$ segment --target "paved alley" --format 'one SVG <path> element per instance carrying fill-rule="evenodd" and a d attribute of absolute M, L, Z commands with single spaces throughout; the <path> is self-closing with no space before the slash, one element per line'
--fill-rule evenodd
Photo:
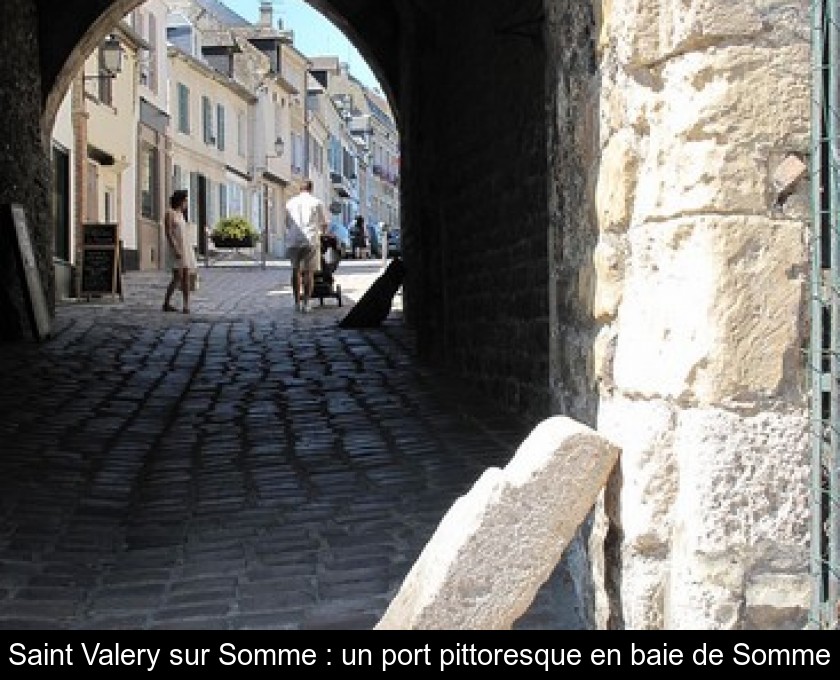
<path fill-rule="evenodd" d="M 307 316 L 293 312 L 287 270 L 282 264 L 202 267 L 190 315 L 160 312 L 167 276 L 156 273 L 126 273 L 123 300 L 100 299 L 60 303 L 53 337 L 44 344 L 4 345 L 0 365 L 0 627 L 6 629 L 255 629 L 372 628 L 449 505 L 469 488 L 487 466 L 505 464 L 527 432 L 413 359 L 413 335 L 402 324 L 399 301 L 382 330 L 342 332 L 335 325 L 376 274 L 378 263 L 347 262 L 337 275 L 346 296 L 343 308 L 328 299 Z M 572 628 L 578 626 L 577 612 L 558 606 L 557 592 L 544 592 L 522 626 Z"/>

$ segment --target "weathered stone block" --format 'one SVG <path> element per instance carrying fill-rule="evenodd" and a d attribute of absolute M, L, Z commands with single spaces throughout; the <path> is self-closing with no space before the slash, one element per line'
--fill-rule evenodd
<path fill-rule="evenodd" d="M 808 623 L 810 608 L 810 600 L 809 596 L 812 584 L 811 577 L 807 574 L 794 575 L 769 573 L 754 576 L 748 581 L 746 593 L 745 628 L 759 630 L 780 629 L 799 630 L 805 628 Z"/>
<path fill-rule="evenodd" d="M 632 216 L 640 159 L 637 147 L 639 142 L 635 134 L 630 129 L 624 129 L 610 137 L 601 155 L 595 198 L 599 228 L 603 231 L 625 231 L 629 225 Z"/>
<path fill-rule="evenodd" d="M 664 622 L 664 601 L 669 575 L 672 524 L 671 513 L 678 490 L 678 481 L 673 445 L 674 430 L 678 411 L 674 406 L 658 401 L 635 401 L 619 398 L 602 399 L 597 430 L 621 446 L 621 484 L 617 492 L 606 496 L 604 510 L 618 535 L 622 537 L 621 549 L 613 557 L 621 556 L 621 569 L 617 584 L 611 586 L 620 590 L 621 596 L 611 605 L 621 610 L 610 612 L 610 618 L 628 629 L 661 629 Z"/>
<path fill-rule="evenodd" d="M 623 240 L 619 237 L 609 234 L 603 234 L 593 254 L 593 261 L 595 277 L 593 303 L 593 317 L 602 322 L 612 319 L 617 315 L 622 298 L 626 261 L 626 255 Z"/>
<path fill-rule="evenodd" d="M 801 265 L 807 260 L 803 224 L 758 217 L 697 217 L 634 228 L 630 233 L 631 253 L 620 318 L 614 373 L 617 388 L 627 394 L 688 399 L 700 403 L 752 402 L 799 388 L 797 374 L 791 370 L 798 360 L 804 330 L 802 321 L 807 292 Z"/>
<path fill-rule="evenodd" d="M 773 174 L 773 186 L 778 194 L 783 194 L 790 191 L 805 175 L 808 169 L 806 165 L 796 155 L 788 155 L 778 166 Z"/>
<path fill-rule="evenodd" d="M 381 629 L 508 629 L 527 609 L 540 586 L 547 580 L 577 529 L 592 508 L 619 455 L 619 448 L 587 427 L 565 417 L 553 417 L 537 426 L 504 469 L 492 468 L 486 471 L 468 494 L 460 498 L 447 513 L 376 628 Z"/>
<path fill-rule="evenodd" d="M 609 13 L 605 20 L 616 43 L 616 49 L 623 62 L 632 67 L 658 64 L 673 55 L 701 49 L 730 40 L 758 39 L 771 23 L 776 22 L 795 33 L 798 27 L 800 34 L 807 32 L 807 12 L 802 3 L 788 2 L 790 10 L 782 16 L 777 3 L 756 2 L 748 3 L 734 3 L 728 0 L 627 0 L 606 5 L 604 11 Z"/>
<path fill-rule="evenodd" d="M 716 629 L 736 628 L 742 625 L 744 607 L 749 605 L 749 583 L 769 573 L 801 577 L 809 571 L 809 457 L 807 413 L 803 412 L 781 413 L 766 412 L 748 417 L 717 409 L 683 411 L 675 435 L 674 447 L 678 463 L 679 490 L 672 515 L 674 526 L 666 624 L 667 628 Z M 753 604 L 761 598 L 764 621 L 774 618 L 766 608 L 786 610 L 776 623 L 782 627 L 799 619 L 796 613 L 791 620 L 790 597 L 772 602 L 752 591 Z M 797 581 L 798 597 L 807 597 L 806 581 Z"/>
<path fill-rule="evenodd" d="M 809 82 L 799 74 L 808 71 L 809 49 L 807 43 L 768 49 L 757 49 L 753 46 L 735 47 L 688 54 L 667 63 L 663 68 L 661 91 L 657 94 L 658 104 L 651 107 L 649 144 L 640 168 L 634 213 L 634 222 L 669 219 L 683 215 L 707 212 L 756 214 L 768 212 L 776 197 L 772 184 L 771 154 L 775 148 L 803 151 L 808 148 Z"/>

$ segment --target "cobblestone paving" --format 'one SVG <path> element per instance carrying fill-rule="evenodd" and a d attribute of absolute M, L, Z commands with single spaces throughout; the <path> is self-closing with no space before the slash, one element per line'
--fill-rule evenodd
<path fill-rule="evenodd" d="M 308 316 L 294 313 L 284 267 L 204 267 L 190 315 L 160 312 L 166 280 L 160 274 L 127 273 L 124 302 L 104 299 L 59 304 L 53 337 L 43 344 L 4 344 L 0 366 L 0 629 L 367 629 L 373 626 L 452 501 L 466 491 L 487 466 L 505 464 L 526 432 L 414 360 L 412 334 L 402 325 L 398 307 L 380 331 L 339 331 L 335 323 L 348 310 L 330 299 Z M 520 627 L 575 628 L 577 613 L 558 599 L 558 588 L 545 589 Z M 372 264 L 345 266 L 345 294 L 359 293 L 376 271 Z"/>

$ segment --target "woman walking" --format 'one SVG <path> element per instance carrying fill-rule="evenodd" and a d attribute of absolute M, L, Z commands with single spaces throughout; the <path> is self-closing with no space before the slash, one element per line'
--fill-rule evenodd
<path fill-rule="evenodd" d="M 165 235 L 169 246 L 169 252 L 172 265 L 172 278 L 167 289 L 163 306 L 163 310 L 167 312 L 173 312 L 177 310 L 171 304 L 171 299 L 176 289 L 180 286 L 183 298 L 183 313 L 189 314 L 190 274 L 198 269 L 194 250 L 187 233 L 188 229 L 186 218 L 186 213 L 188 202 L 188 191 L 180 189 L 174 192 L 170 199 L 170 207 L 166 212 L 164 220 Z"/>

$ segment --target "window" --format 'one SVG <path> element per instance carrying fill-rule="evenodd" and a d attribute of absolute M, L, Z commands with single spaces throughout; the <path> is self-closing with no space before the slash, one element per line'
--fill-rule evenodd
<path fill-rule="evenodd" d="M 219 207 L 220 219 L 223 219 L 229 216 L 228 209 L 227 185 L 220 183 L 218 189 L 219 187 Z"/>
<path fill-rule="evenodd" d="M 328 146 L 328 163 L 330 172 L 338 174 L 341 174 L 342 154 L 342 148 L 340 142 L 337 138 L 330 136 Z"/>
<path fill-rule="evenodd" d="M 343 174 L 345 178 L 352 179 L 356 177 L 355 158 L 346 148 L 343 151 Z"/>
<path fill-rule="evenodd" d="M 104 221 L 107 223 L 115 223 L 115 208 L 116 210 L 115 191 L 111 188 L 107 188 L 104 193 Z"/>
<path fill-rule="evenodd" d="M 240 157 L 246 157 L 246 153 L 247 141 L 246 137 L 247 131 L 245 113 L 239 112 L 237 116 L 237 149 Z"/>
<path fill-rule="evenodd" d="M 113 74 L 105 67 L 104 56 L 102 50 L 100 50 L 98 60 L 99 64 L 98 75 L 102 77 L 97 78 L 98 88 L 97 98 L 100 102 L 109 106 L 113 104 Z"/>
<path fill-rule="evenodd" d="M 213 182 L 209 178 L 206 181 L 206 193 L 207 215 L 207 225 L 212 229 L 218 220 L 218 203 L 214 200 L 215 192 L 215 187 Z"/>
<path fill-rule="evenodd" d="M 85 197 L 85 214 L 87 222 L 98 222 L 99 209 L 98 178 L 98 166 L 95 162 L 88 161 L 87 165 Z"/>
<path fill-rule="evenodd" d="M 255 189 L 250 193 L 251 201 L 251 214 L 250 220 L 261 232 L 264 228 L 263 201 L 261 189 Z"/>
<path fill-rule="evenodd" d="M 144 18 L 143 13 L 139 10 L 135 10 L 131 12 L 131 24 L 134 29 L 138 34 L 143 35 L 144 29 Z"/>
<path fill-rule="evenodd" d="M 192 56 L 196 56 L 200 50 L 198 50 L 198 37 L 192 26 L 185 24 L 167 27 L 167 40 L 173 45 L 181 51 Z"/>
<path fill-rule="evenodd" d="M 185 134 L 190 134 L 190 92 L 188 87 L 182 83 L 178 83 L 177 87 L 178 99 L 178 131 Z"/>
<path fill-rule="evenodd" d="M 243 187 L 235 183 L 229 183 L 227 191 L 228 209 L 227 216 L 245 216 L 245 199 Z"/>
<path fill-rule="evenodd" d="M 324 150 L 322 145 L 318 141 L 313 138 L 311 141 L 311 161 L 313 166 L 319 173 L 323 173 L 324 169 Z"/>
<path fill-rule="evenodd" d="M 274 139 L 283 138 L 285 137 L 284 133 L 283 118 L 282 111 L 281 107 L 274 105 Z M 271 144 L 268 145 L 271 147 Z"/>
<path fill-rule="evenodd" d="M 298 174 L 302 174 L 304 171 L 304 141 L 302 137 L 293 133 L 292 132 L 291 139 L 292 152 L 291 161 L 292 171 Z"/>
<path fill-rule="evenodd" d="M 188 192 L 188 201 L 189 203 L 187 221 L 196 221 L 198 214 L 198 203 L 199 181 L 199 173 L 195 172 L 190 172 L 190 184 Z"/>
<path fill-rule="evenodd" d="M 54 254 L 61 259 L 70 260 L 71 201 L 70 182 L 70 155 L 67 150 L 53 145 L 53 179 L 52 214 L 54 230 Z"/>
<path fill-rule="evenodd" d="M 215 143 L 215 138 L 213 126 L 213 108 L 209 98 L 206 96 L 202 96 L 202 111 L 203 135 L 204 143 L 210 145 Z"/>
<path fill-rule="evenodd" d="M 141 216 L 150 220 L 156 220 L 159 216 L 158 193 L 159 182 L 158 177 L 158 149 L 148 144 L 143 144 L 141 151 L 140 164 L 140 188 Z"/>
<path fill-rule="evenodd" d="M 157 17 L 153 14 L 149 14 L 148 19 L 148 41 L 151 47 L 145 55 L 148 61 L 146 69 L 147 77 L 147 85 L 149 89 L 156 93 L 158 92 L 158 78 L 157 49 L 158 45 L 157 24 Z"/>
<path fill-rule="evenodd" d="M 224 152 L 225 148 L 225 109 L 222 104 L 218 104 L 216 113 L 217 133 L 216 137 L 218 149 Z"/>

